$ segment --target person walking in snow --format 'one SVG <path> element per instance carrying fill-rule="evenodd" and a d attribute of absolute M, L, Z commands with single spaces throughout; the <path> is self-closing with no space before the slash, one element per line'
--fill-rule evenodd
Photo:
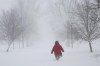
<path fill-rule="evenodd" d="M 60 57 L 62 57 L 62 52 L 64 52 L 64 50 L 61 45 L 60 45 L 58 41 L 55 41 L 55 44 L 52 49 L 51 54 L 53 54 L 53 51 L 56 59 L 57 60 L 59 60 Z"/>

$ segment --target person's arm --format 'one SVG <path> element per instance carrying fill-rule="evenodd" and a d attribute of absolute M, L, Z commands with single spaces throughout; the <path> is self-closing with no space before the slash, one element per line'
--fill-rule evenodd
<path fill-rule="evenodd" d="M 64 50 L 60 44 L 61 51 L 64 52 Z"/>
<path fill-rule="evenodd" d="M 61 46 L 62 50 L 61 48 L 62 52 L 64 52 L 64 50 Z"/>
<path fill-rule="evenodd" d="M 53 54 L 54 48 L 54 46 L 51 52 L 51 54 Z"/>

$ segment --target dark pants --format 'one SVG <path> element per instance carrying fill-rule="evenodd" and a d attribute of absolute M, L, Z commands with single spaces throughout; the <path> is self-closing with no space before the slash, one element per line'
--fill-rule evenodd
<path fill-rule="evenodd" d="M 62 57 L 62 54 L 58 54 L 60 55 L 55 55 L 56 60 L 57 60 L 61 59 L 59 58 Z"/>

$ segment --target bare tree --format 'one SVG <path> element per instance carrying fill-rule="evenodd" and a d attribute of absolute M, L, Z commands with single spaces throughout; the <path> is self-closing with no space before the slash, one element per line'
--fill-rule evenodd
<path fill-rule="evenodd" d="M 81 38 L 89 43 L 90 51 L 91 52 L 93 52 L 91 43 L 93 42 L 91 41 L 97 40 L 95 39 L 99 38 L 100 33 L 99 22 L 98 11 L 100 10 L 98 10 L 100 2 L 99 4 L 99 0 L 97 0 L 97 4 L 98 3 L 96 6 L 93 2 L 92 4 L 92 1 L 88 0 L 83 0 L 79 1 L 79 2 L 78 4 L 76 0 L 72 1 L 74 0 L 59 0 L 59 3 L 57 5 L 59 12 L 61 12 L 61 14 L 64 13 L 65 17 L 64 17 L 66 20 L 66 22 L 69 22 L 72 24 L 70 25 L 66 25 L 68 26 L 64 29 L 67 29 L 63 32 L 65 33 L 69 36 L 70 36 L 71 41 L 72 39 L 72 37 L 78 38 L 82 37 Z M 72 23 L 76 23 L 76 27 L 74 27 L 76 29 L 73 29 L 73 25 Z M 75 9 L 75 5 L 77 4 L 77 9 Z M 76 30 L 76 34 L 75 34 L 74 30 Z M 71 3 L 68 5 L 67 2 Z M 61 7 L 63 10 L 64 11 L 61 11 Z M 76 12 L 73 11 L 77 10 L 76 11 Z M 65 23 L 67 24 L 69 23 Z M 73 33 L 74 32 L 74 35 Z"/>
<path fill-rule="evenodd" d="M 66 38 L 67 42 L 67 45 L 72 47 L 73 49 L 73 46 L 74 42 L 79 40 L 80 38 L 80 36 L 78 32 L 77 33 L 77 29 L 75 23 L 68 22 L 66 23 L 65 23 L 63 31 L 64 34 L 62 35 L 66 35 L 63 37 Z"/>
<path fill-rule="evenodd" d="M 6 41 L 8 41 L 8 45 L 7 52 L 8 52 L 10 47 L 12 44 L 12 42 L 13 44 L 13 48 L 14 50 L 14 45 L 13 41 L 14 42 L 16 40 L 20 37 L 22 32 L 23 32 L 23 26 L 20 20 L 21 19 L 19 15 L 16 10 L 17 9 L 11 9 L 10 11 L 6 11 L 2 13 L 0 24 L 0 32 L 3 34 L 1 34 Z"/>
<path fill-rule="evenodd" d="M 53 13 L 53 16 L 56 16 L 54 17 L 55 19 L 52 20 L 56 20 L 53 28 L 53 30 L 54 28 L 56 29 L 55 26 L 57 23 L 60 23 L 60 27 L 64 27 L 65 23 L 67 25 L 67 22 L 70 22 L 71 23 L 71 22 L 74 22 L 72 21 L 73 20 L 73 18 L 71 20 L 69 16 L 71 15 L 68 13 L 71 12 L 71 10 L 73 10 L 74 7 L 73 6 L 74 6 L 74 2 L 75 2 L 75 0 L 56 0 L 57 1 L 52 3 L 52 5 L 51 5 L 53 9 L 51 9 Z M 57 34 L 61 35 L 59 38 L 62 38 L 63 40 L 67 40 L 67 36 L 64 36 L 65 34 L 67 34 L 67 28 L 62 28 L 62 29 L 56 30 L 55 34 L 57 32 Z M 61 33 L 61 31 L 63 32 Z M 60 37 L 63 36 L 63 37 Z M 54 5 L 53 4 L 54 3 Z M 58 18 L 56 19 L 56 18 Z M 59 27 L 58 28 L 59 28 Z M 66 38 L 66 39 L 65 38 Z"/>
<path fill-rule="evenodd" d="M 91 6 L 91 2 L 89 0 L 85 0 L 80 3 L 77 3 L 77 7 L 76 11 L 78 11 L 76 13 L 78 17 L 76 18 L 79 20 L 77 24 L 78 31 L 82 39 L 83 39 L 89 43 L 90 51 L 91 52 L 93 52 L 91 43 L 93 42 L 91 41 L 97 40 L 95 39 L 100 38 L 100 26 L 99 28 L 100 18 L 98 16 L 98 8 L 96 8 L 93 6 Z"/>
<path fill-rule="evenodd" d="M 37 29 L 37 23 L 36 21 L 38 17 L 38 11 L 39 11 L 38 9 L 39 9 L 39 5 L 36 5 L 37 2 L 37 0 L 17 0 L 17 4 L 16 7 L 19 14 L 20 14 L 21 17 L 21 23 L 23 23 L 26 28 L 25 28 L 25 30 L 23 30 L 23 33 L 21 34 L 21 37 L 22 37 L 20 40 L 22 41 L 22 45 L 24 49 L 24 46 L 25 46 L 25 39 L 27 41 L 29 40 L 27 38 L 29 38 L 31 36 L 35 37 L 36 38 L 37 35 L 38 29 Z M 27 40 L 26 39 L 27 39 Z"/>
<path fill-rule="evenodd" d="M 77 29 L 73 27 L 76 27 L 72 24 L 75 22 L 73 16 L 72 11 L 73 13 L 74 6 L 76 1 L 74 0 L 57 0 L 57 2 L 55 4 L 55 9 L 53 10 L 54 12 L 54 14 L 56 14 L 58 18 L 62 19 L 60 20 L 62 21 L 56 21 L 59 22 L 61 27 L 65 27 L 63 28 L 58 30 L 57 33 L 60 37 L 62 39 L 65 41 L 67 41 L 67 43 L 65 44 L 70 45 L 73 47 L 73 44 L 77 37 L 78 40 L 79 37 L 77 31 L 74 31 Z M 55 12 L 56 12 L 57 13 L 55 13 Z M 59 28 L 59 27 L 58 26 L 58 28 Z M 59 16 L 59 17 L 58 17 L 58 16 Z"/>
<path fill-rule="evenodd" d="M 99 9 L 100 7 L 100 0 L 96 0 L 97 1 L 97 5 Z"/>

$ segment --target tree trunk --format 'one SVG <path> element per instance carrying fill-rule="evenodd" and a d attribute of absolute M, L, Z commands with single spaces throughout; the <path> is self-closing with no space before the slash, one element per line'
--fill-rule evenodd
<path fill-rule="evenodd" d="M 13 51 L 15 49 L 14 42 L 13 43 Z"/>
<path fill-rule="evenodd" d="M 68 48 L 70 46 L 70 42 L 68 38 L 66 43 L 68 44 L 66 44 Z"/>
<path fill-rule="evenodd" d="M 90 52 L 93 52 L 91 42 L 89 42 Z"/>
<path fill-rule="evenodd" d="M 71 36 L 71 46 L 73 49 L 73 38 Z"/>
<path fill-rule="evenodd" d="M 22 33 L 22 43 L 24 49 L 24 37 Z"/>
<path fill-rule="evenodd" d="M 71 26 L 71 46 L 73 49 L 73 41 L 72 30 L 72 24 Z"/>
<path fill-rule="evenodd" d="M 8 47 L 6 51 L 8 52 L 11 45 L 11 42 L 9 42 L 8 45 Z"/>
<path fill-rule="evenodd" d="M 73 47 L 73 42 L 71 43 L 72 45 L 72 49 Z"/>
<path fill-rule="evenodd" d="M 19 41 L 19 49 L 20 47 L 20 39 Z"/>

